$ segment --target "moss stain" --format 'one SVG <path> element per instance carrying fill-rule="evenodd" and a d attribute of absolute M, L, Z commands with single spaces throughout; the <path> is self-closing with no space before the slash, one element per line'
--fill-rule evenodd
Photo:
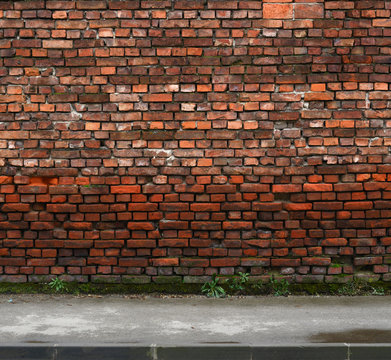
<path fill-rule="evenodd" d="M 66 284 L 67 290 L 61 293 L 76 295 L 85 294 L 99 294 L 103 295 L 107 294 L 162 294 L 183 295 L 187 294 L 200 295 L 202 284 L 169 283 L 125 284 L 82 283 L 76 283 L 72 282 Z M 374 293 L 372 289 L 381 289 L 385 291 L 381 295 L 391 295 L 391 283 L 387 282 L 377 281 L 378 282 L 363 283 L 355 289 L 353 294 L 350 287 L 343 283 L 317 283 L 289 284 L 289 291 L 291 295 L 380 295 L 380 293 Z M 56 293 L 47 283 L 0 283 L 0 294 L 54 294 Z M 248 283 L 240 294 L 245 295 L 269 295 L 273 292 L 268 283 L 264 283 L 257 286 L 253 283 Z M 221 284 L 228 294 L 230 294 L 230 290 L 227 284 Z"/>

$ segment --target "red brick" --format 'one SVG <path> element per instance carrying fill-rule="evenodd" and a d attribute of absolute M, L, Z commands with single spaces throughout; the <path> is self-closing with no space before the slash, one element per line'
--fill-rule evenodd
<path fill-rule="evenodd" d="M 376 239 L 372 238 L 353 238 L 349 240 L 349 245 L 352 246 L 356 247 L 359 246 L 361 247 L 366 246 L 375 246 L 376 244 Z"/>
<path fill-rule="evenodd" d="M 5 212 L 26 212 L 30 211 L 30 205 L 28 204 L 10 203 L 6 204 L 3 204 L 1 210 Z"/>
<path fill-rule="evenodd" d="M 195 230 L 219 230 L 222 228 L 222 224 L 219 222 L 215 222 L 197 221 L 193 221 L 191 224 L 191 228 Z"/>
<path fill-rule="evenodd" d="M 374 27 L 391 27 L 391 20 L 387 19 L 374 19 L 372 23 Z"/>
<path fill-rule="evenodd" d="M 360 183 L 344 183 L 340 184 L 335 184 L 334 187 L 334 191 L 341 192 L 358 191 L 362 191 L 363 189 L 363 185 Z"/>
<path fill-rule="evenodd" d="M 5 28 L 23 28 L 24 26 L 24 22 L 23 20 L 11 19 L 7 19 L 3 20 L 0 20 L 0 28 L 4 29 Z"/>
<path fill-rule="evenodd" d="M 210 262 L 211 266 L 214 267 L 224 267 L 237 266 L 240 264 L 240 260 L 237 258 L 224 258 L 218 259 L 211 259 Z"/>
<path fill-rule="evenodd" d="M 344 209 L 349 210 L 368 210 L 373 208 L 373 203 L 370 201 L 358 201 L 356 202 L 348 202 L 344 203 Z"/>
<path fill-rule="evenodd" d="M 79 99 L 80 103 L 101 103 L 108 102 L 109 100 L 109 95 L 107 94 L 82 94 L 84 95 L 79 95 Z"/>
<path fill-rule="evenodd" d="M 162 258 L 158 259 L 152 259 L 152 265 L 155 266 L 178 266 L 179 264 L 179 259 L 177 258 Z"/>
<path fill-rule="evenodd" d="M 45 207 L 48 212 L 61 213 L 75 213 L 77 208 L 76 205 L 70 204 L 49 204 Z"/>
<path fill-rule="evenodd" d="M 377 265 L 382 264 L 382 257 L 356 257 L 354 260 L 354 265 L 360 266 L 367 265 Z"/>
<path fill-rule="evenodd" d="M 19 103 L 24 102 L 25 98 L 25 96 L 21 95 L 0 95 L 0 103 L 12 103 L 16 102 Z"/>
<path fill-rule="evenodd" d="M 155 248 L 156 246 L 156 240 L 150 239 L 140 239 L 142 240 L 136 239 L 132 239 L 127 241 L 127 247 L 130 248 Z"/>
<path fill-rule="evenodd" d="M 208 9 L 237 9 L 238 5 L 238 1 L 229 1 L 215 0 L 211 0 L 213 1 L 208 1 Z"/>
<path fill-rule="evenodd" d="M 109 207 L 107 204 L 103 204 L 102 203 L 98 204 L 82 204 L 78 206 L 78 208 L 80 212 L 91 213 L 100 213 L 107 212 L 109 211 Z"/>
<path fill-rule="evenodd" d="M 303 265 L 318 266 L 329 266 L 331 263 L 331 258 L 325 257 L 326 258 L 318 257 L 305 257 L 302 259 L 302 263 Z"/>
<path fill-rule="evenodd" d="M 271 265 L 274 266 L 280 266 L 278 267 L 285 266 L 299 266 L 301 261 L 299 260 L 301 259 L 292 259 L 281 258 L 277 259 L 271 259 Z"/>
<path fill-rule="evenodd" d="M 332 191 L 333 189 L 333 185 L 331 184 L 304 184 L 303 187 L 303 191 L 306 192 L 319 192 Z"/>
<path fill-rule="evenodd" d="M 71 40 L 43 40 L 43 48 L 73 48 L 73 41 Z"/>
<path fill-rule="evenodd" d="M 330 211 L 337 210 L 341 210 L 343 207 L 343 203 L 341 202 L 316 202 L 315 204 L 314 202 L 313 209 L 316 210 Z"/>
<path fill-rule="evenodd" d="M 302 185 L 296 184 L 281 184 L 279 185 L 273 185 L 272 188 L 272 192 L 277 193 L 289 193 L 293 192 L 293 193 L 302 191 Z"/>
<path fill-rule="evenodd" d="M 0 176 L 0 184 L 11 184 L 13 181 L 13 177 L 9 176 Z"/>
<path fill-rule="evenodd" d="M 47 193 L 47 186 L 45 185 L 39 186 L 38 184 L 37 186 L 31 185 L 33 186 L 25 185 L 22 186 L 18 186 L 17 190 L 18 190 L 19 193 L 24 194 L 38 194 Z"/>
<path fill-rule="evenodd" d="M 293 18 L 293 5 L 291 4 L 282 4 L 268 3 L 264 3 L 263 6 L 263 18 L 266 19 L 289 19 Z"/>
<path fill-rule="evenodd" d="M 241 261 L 241 266 L 260 266 L 265 267 L 270 266 L 270 259 L 266 258 L 243 258 Z"/>
<path fill-rule="evenodd" d="M 142 97 L 143 102 L 171 102 L 172 100 L 172 94 L 147 94 Z"/>
<path fill-rule="evenodd" d="M 114 194 L 125 194 L 136 193 L 140 193 L 141 189 L 142 188 L 138 185 L 119 185 L 117 186 L 111 186 L 111 188 L 110 192 Z"/>
<path fill-rule="evenodd" d="M 203 259 L 193 258 L 195 259 L 189 258 L 181 258 L 180 261 L 180 265 L 186 267 L 208 267 L 210 262 L 209 259 Z"/>
<path fill-rule="evenodd" d="M 258 211 L 265 211 L 267 212 L 278 211 L 282 210 L 283 206 L 282 203 L 263 203 L 253 202 L 253 210 Z"/>
<path fill-rule="evenodd" d="M 199 212 L 206 211 L 219 211 L 220 209 L 220 204 L 216 203 L 192 203 L 194 204 L 190 204 L 190 210 L 193 211 L 201 211 Z"/>
<path fill-rule="evenodd" d="M 346 246 L 347 244 L 347 240 L 344 238 L 326 238 L 328 239 L 323 239 L 321 243 L 322 246 Z"/>
<path fill-rule="evenodd" d="M 36 0 L 26 3 L 19 3 L 19 2 L 14 4 L 14 9 L 16 10 L 20 10 L 37 9 L 43 9 L 44 7 L 44 1 L 42 0 Z"/>
<path fill-rule="evenodd" d="M 295 18 L 298 19 L 308 19 L 323 18 L 324 14 L 324 11 L 323 4 L 306 4 L 308 3 L 302 4 L 296 3 L 295 6 Z"/>
<path fill-rule="evenodd" d="M 158 208 L 158 204 L 152 203 L 129 203 L 128 206 L 128 210 L 131 211 L 143 211 L 141 212 L 148 211 L 156 211 Z"/>
<path fill-rule="evenodd" d="M 329 92 L 315 92 L 311 93 L 306 93 L 304 96 L 304 100 L 307 101 L 330 101 L 334 99 L 334 97 L 333 93 Z"/>
<path fill-rule="evenodd" d="M 188 247 L 189 240 L 187 239 L 181 239 L 175 238 L 177 239 L 160 239 L 158 243 L 160 247 L 169 247 L 184 248 Z"/>
<path fill-rule="evenodd" d="M 223 229 L 226 230 L 230 230 L 245 229 L 249 230 L 251 229 L 253 225 L 252 222 L 240 221 L 231 221 L 229 222 L 223 222 Z"/>
<path fill-rule="evenodd" d="M 154 230 L 155 228 L 155 227 L 152 223 L 146 222 L 130 222 L 127 224 L 127 228 L 130 230 Z"/>
<path fill-rule="evenodd" d="M 109 1 L 109 9 L 116 9 L 114 10 L 121 9 L 135 9 L 139 8 L 139 0 L 129 0 L 125 1 L 119 0 L 115 0 L 113 1 Z"/>
<path fill-rule="evenodd" d="M 74 9 L 75 7 L 75 2 L 71 1 L 64 1 L 50 0 L 52 1 L 47 1 L 46 6 L 49 9 L 56 9 L 61 10 L 70 9 Z"/>
<path fill-rule="evenodd" d="M 243 192 L 269 192 L 270 190 L 270 186 L 266 184 L 241 184 L 240 186 L 240 190 Z"/>
<path fill-rule="evenodd" d="M 106 9 L 106 1 L 77 1 L 76 4 L 76 8 L 79 9 L 87 10 L 96 9 Z"/>
<path fill-rule="evenodd" d="M 312 204 L 310 203 L 286 203 L 285 205 L 284 203 L 284 208 L 289 211 L 300 211 L 311 210 L 312 208 Z"/>
<path fill-rule="evenodd" d="M 139 258 L 134 258 L 136 259 L 130 258 L 120 258 L 119 261 L 119 266 L 134 267 L 144 267 L 148 266 L 148 261 L 147 259 Z"/>
<path fill-rule="evenodd" d="M 217 194 L 226 193 L 235 193 L 236 191 L 236 186 L 234 185 L 208 185 L 206 188 L 206 192 L 209 193 L 219 193 Z"/>

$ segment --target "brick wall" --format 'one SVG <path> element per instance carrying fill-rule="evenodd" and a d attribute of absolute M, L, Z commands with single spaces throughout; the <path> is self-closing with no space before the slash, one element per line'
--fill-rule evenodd
<path fill-rule="evenodd" d="M 390 90 L 391 38 L 391 1 L 255 0 L 213 0 L 37 1 L 0 1 L 0 281 L 38 281 L 66 273 L 69 280 L 158 282 L 171 281 L 201 282 L 214 273 L 229 275 L 241 270 L 267 278 L 274 270 L 298 282 L 315 281 L 337 282 L 352 278 L 352 274 L 390 281 L 391 246 L 391 113 Z"/>

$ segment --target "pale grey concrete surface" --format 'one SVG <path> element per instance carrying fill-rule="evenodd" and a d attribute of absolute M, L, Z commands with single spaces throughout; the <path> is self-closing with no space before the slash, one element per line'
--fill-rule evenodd
<path fill-rule="evenodd" d="M 286 298 L 268 297 L 249 297 L 243 298 L 209 299 L 203 297 L 167 298 L 144 297 L 136 298 L 120 296 L 86 297 L 38 295 L 0 295 L 0 346 L 7 344 L 80 344 L 183 345 L 205 345 L 222 344 L 242 346 L 256 346 L 306 345 L 318 343 L 391 343 L 391 297 L 290 297 Z"/>

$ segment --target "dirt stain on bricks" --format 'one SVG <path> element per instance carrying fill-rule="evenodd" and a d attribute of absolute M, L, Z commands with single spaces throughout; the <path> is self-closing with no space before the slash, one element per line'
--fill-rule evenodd
<path fill-rule="evenodd" d="M 318 343 L 391 343 L 391 329 L 355 329 L 351 330 L 336 332 L 325 332 L 319 333 L 310 337 L 311 342 Z"/>

